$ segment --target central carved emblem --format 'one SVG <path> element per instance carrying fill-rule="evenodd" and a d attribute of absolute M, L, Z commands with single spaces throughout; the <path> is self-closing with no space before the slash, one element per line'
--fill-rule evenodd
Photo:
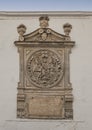
<path fill-rule="evenodd" d="M 30 54 L 29 58 L 27 62 L 27 72 L 29 79 L 29 81 L 35 85 L 36 86 L 42 88 L 47 88 L 52 87 L 58 83 L 63 76 L 63 61 L 60 60 L 60 58 L 57 53 L 53 52 L 54 51 L 43 49 L 45 50 L 39 50 L 35 52 L 31 55 Z"/>

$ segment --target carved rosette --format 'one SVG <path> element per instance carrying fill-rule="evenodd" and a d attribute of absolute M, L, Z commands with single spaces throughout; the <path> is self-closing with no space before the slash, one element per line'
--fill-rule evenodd
<path fill-rule="evenodd" d="M 43 41 L 46 41 L 48 37 L 48 36 L 51 32 L 51 30 L 49 29 L 39 29 L 39 33 L 40 35 L 39 39 Z"/>

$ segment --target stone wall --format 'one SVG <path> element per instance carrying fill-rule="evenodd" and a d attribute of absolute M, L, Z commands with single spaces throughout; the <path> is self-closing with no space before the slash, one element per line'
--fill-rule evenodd
<path fill-rule="evenodd" d="M 73 89 L 74 100 L 73 104 L 74 118 L 73 120 L 41 120 L 21 119 L 17 119 L 16 114 L 17 102 L 17 83 L 19 80 L 19 56 L 17 52 L 17 48 L 15 47 L 14 43 L 18 38 L 17 30 L 17 26 L 21 24 L 22 23 L 26 25 L 27 29 L 27 33 L 29 33 L 33 31 L 39 27 L 39 23 L 38 19 L 39 17 L 42 13 L 41 12 L 35 13 L 29 12 L 25 13 L 11 13 L 13 12 L 4 13 L 0 12 L 0 66 L 0 130 L 21 130 L 19 129 L 26 130 L 53 130 L 51 129 L 58 130 L 91 130 L 92 128 L 92 111 L 91 113 L 92 107 L 92 96 L 91 92 L 92 88 L 91 83 L 92 85 L 92 71 L 91 67 L 92 61 L 91 62 L 92 50 L 92 40 L 91 36 L 92 32 L 91 26 L 92 28 L 92 12 L 59 12 L 43 12 L 48 15 L 50 19 L 49 23 L 49 27 L 56 31 L 60 33 L 63 33 L 63 27 L 62 29 L 63 24 L 68 22 L 73 26 L 71 34 L 72 40 L 76 42 L 75 46 L 72 50 L 72 52 L 70 56 L 70 77 Z"/>

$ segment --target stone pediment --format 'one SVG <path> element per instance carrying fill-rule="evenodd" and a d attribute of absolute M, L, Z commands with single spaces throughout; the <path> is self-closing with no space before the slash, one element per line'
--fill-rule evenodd
<path fill-rule="evenodd" d="M 26 29 L 25 25 L 22 24 L 19 26 L 17 28 L 19 35 L 19 41 L 22 41 L 27 42 L 25 41 L 32 42 L 60 42 L 71 41 L 69 34 L 71 32 L 72 26 L 71 24 L 67 23 L 63 25 L 64 33 L 66 34 L 61 34 L 55 31 L 50 28 L 48 28 L 49 24 L 48 25 L 49 18 L 47 17 L 40 17 L 39 22 L 40 20 L 40 28 L 39 28 L 36 30 L 28 34 L 24 35 L 25 31 L 26 33 Z"/>
<path fill-rule="evenodd" d="M 61 34 L 58 33 L 49 28 L 40 28 L 31 33 L 26 35 L 24 35 L 24 41 L 38 42 L 57 42 L 62 41 L 69 40 L 69 37 L 65 35 Z"/>

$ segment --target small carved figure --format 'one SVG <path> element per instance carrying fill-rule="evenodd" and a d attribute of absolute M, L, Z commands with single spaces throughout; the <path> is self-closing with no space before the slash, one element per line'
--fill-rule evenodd
<path fill-rule="evenodd" d="M 50 25 L 48 24 L 49 18 L 47 16 L 43 16 L 39 18 L 40 23 L 40 27 L 42 28 L 46 28 Z"/>
<path fill-rule="evenodd" d="M 67 23 L 63 25 L 64 32 L 66 36 L 69 36 L 70 33 L 72 28 L 72 25 L 68 23 Z"/>
<path fill-rule="evenodd" d="M 26 31 L 26 26 L 22 24 L 18 26 L 17 29 L 17 30 L 19 34 L 19 39 L 20 41 L 24 41 L 24 36 L 23 36 Z"/>

